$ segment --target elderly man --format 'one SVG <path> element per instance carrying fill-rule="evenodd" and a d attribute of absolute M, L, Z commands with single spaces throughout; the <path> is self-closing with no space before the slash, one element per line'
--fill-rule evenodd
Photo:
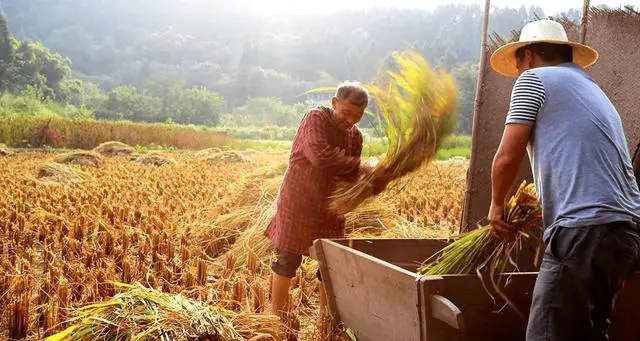
<path fill-rule="evenodd" d="M 639 224 L 640 216 L 640 194 L 635 179 L 621 120 L 615 108 L 602 90 L 583 70 L 597 61 L 599 55 L 593 48 L 569 41 L 562 25 L 554 21 L 540 20 L 528 24 L 523 28 L 519 42 L 508 44 L 495 51 L 491 59 L 492 66 L 497 73 L 517 78 L 511 96 L 511 102 L 502 139 L 493 161 L 492 174 L 492 201 L 488 216 L 495 235 L 509 239 L 514 235 L 514 228 L 503 221 L 505 201 L 517 175 L 524 154 L 528 150 L 535 183 L 541 202 L 544 225 L 543 239 L 547 245 L 535 286 L 527 330 L 527 341 L 607 340 L 613 300 L 623 281 L 634 269 L 640 250 Z"/>
<path fill-rule="evenodd" d="M 290 283 L 301 263 L 303 254 L 307 256 L 313 240 L 321 238 L 344 238 L 345 218 L 331 213 L 328 209 L 328 199 L 338 181 L 354 181 L 364 172 L 369 172 L 370 168 L 362 164 L 360 157 L 363 145 L 363 136 L 355 124 L 361 120 L 368 103 L 368 93 L 359 83 L 344 83 L 339 85 L 330 108 L 322 107 L 315 108 L 308 112 L 301 124 L 294 139 L 288 167 L 280 191 L 277 203 L 277 211 L 266 231 L 273 244 L 277 258 L 272 265 L 272 313 L 280 315 L 288 299 Z M 388 181 L 383 174 L 379 183 L 374 184 L 376 192 L 380 192 Z M 323 289 L 320 289 L 321 312 L 327 304 Z"/>

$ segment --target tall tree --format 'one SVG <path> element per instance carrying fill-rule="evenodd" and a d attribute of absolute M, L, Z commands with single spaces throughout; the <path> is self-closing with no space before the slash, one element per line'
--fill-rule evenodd
<path fill-rule="evenodd" d="M 0 92 L 4 92 L 7 86 L 7 78 L 13 59 L 14 45 L 13 38 L 8 26 L 4 13 L 0 12 Z"/>

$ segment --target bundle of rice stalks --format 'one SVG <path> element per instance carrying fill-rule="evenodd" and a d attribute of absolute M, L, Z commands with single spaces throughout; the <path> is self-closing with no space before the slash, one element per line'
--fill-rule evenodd
<path fill-rule="evenodd" d="M 387 205 L 383 205 L 371 203 L 367 205 L 363 205 L 350 212 L 345 215 L 345 232 L 352 237 L 355 236 L 366 236 L 370 237 L 374 235 L 378 236 L 386 230 L 388 224 L 392 223 L 393 219 L 393 213 L 391 208 Z"/>
<path fill-rule="evenodd" d="M 490 225 L 484 226 L 462 236 L 457 240 L 441 250 L 425 262 L 418 270 L 418 274 L 425 275 L 468 274 L 476 273 L 481 280 L 486 290 L 493 298 L 485 279 L 488 275 L 491 288 L 501 296 L 505 301 L 509 305 L 519 313 L 517 309 L 501 291 L 504 279 L 500 274 L 518 269 L 518 256 L 525 243 L 534 242 L 537 237 L 536 232 L 542 228 L 542 222 L 541 209 L 538 203 L 538 198 L 534 184 L 527 184 L 523 181 L 516 192 L 507 203 L 503 219 L 517 230 L 515 241 L 507 241 L 499 239 L 492 234 Z"/>
<path fill-rule="evenodd" d="M 217 147 L 212 147 L 214 148 L 209 148 L 201 150 L 195 153 L 196 156 L 201 158 L 204 157 L 214 154 L 219 153 L 223 151 L 222 149 Z"/>
<path fill-rule="evenodd" d="M 0 144 L 0 156 L 8 156 L 13 155 L 13 154 L 12 150 L 8 148 L 5 144 Z"/>
<path fill-rule="evenodd" d="M 235 261 L 234 268 L 236 269 L 246 265 L 250 255 L 258 258 L 263 267 L 267 265 L 272 253 L 272 246 L 270 240 L 265 236 L 264 232 L 270 221 L 276 211 L 276 200 L 269 201 L 265 201 L 259 204 L 259 214 L 253 218 L 251 225 L 239 235 L 237 239 L 227 254 L 233 254 Z"/>
<path fill-rule="evenodd" d="M 68 166 L 57 163 L 47 163 L 39 167 L 37 178 L 41 181 L 47 183 L 77 184 L 81 184 L 91 180 L 91 176 L 84 172 L 70 168 Z"/>
<path fill-rule="evenodd" d="M 354 183 L 340 183 L 331 197 L 330 209 L 339 214 L 345 214 L 353 210 L 364 201 L 374 195 L 373 185 L 385 169 L 390 173 L 392 181 L 417 170 L 421 166 L 435 159 L 446 137 L 450 135 L 455 127 L 458 100 L 457 89 L 452 76 L 446 73 L 432 69 L 425 59 L 416 52 L 410 51 L 400 54 L 395 54 L 394 58 L 399 70 L 386 72 L 375 85 L 369 85 L 368 89 L 372 92 L 377 108 L 384 118 L 388 147 L 384 158 L 374 167 L 374 171 L 362 177 Z"/>
<path fill-rule="evenodd" d="M 99 145 L 92 150 L 102 155 L 109 156 L 117 156 L 130 155 L 135 153 L 136 151 L 134 148 L 126 144 L 116 141 L 108 141 L 110 142 L 105 142 Z"/>
<path fill-rule="evenodd" d="M 213 306 L 207 306 L 193 300 L 188 299 L 181 295 L 171 295 L 137 285 L 113 283 L 117 286 L 129 290 L 115 295 L 110 301 L 90 305 L 79 308 L 76 316 L 68 321 L 72 325 L 65 330 L 44 340 L 90 340 L 99 339 L 122 340 L 198 340 L 207 339 L 224 341 L 229 340 L 245 340 L 265 334 L 275 340 L 280 323 L 276 317 L 253 314 L 252 315 L 240 314 Z"/>
<path fill-rule="evenodd" d="M 206 161 L 212 163 L 250 163 L 251 161 L 237 152 L 230 151 L 227 151 L 214 154 L 205 158 Z"/>
<path fill-rule="evenodd" d="M 160 166 L 169 165 L 173 165 L 177 164 L 176 160 L 162 154 L 156 153 L 148 154 L 136 157 L 133 162 L 138 164 L 147 165 Z"/>
<path fill-rule="evenodd" d="M 402 216 L 397 218 L 393 226 L 391 226 L 383 231 L 379 236 L 380 238 L 395 239 L 423 239 L 446 238 L 451 235 L 451 226 L 449 226 L 444 223 L 437 225 L 425 224 L 425 222 L 419 219 L 409 219 L 409 217 Z"/>
<path fill-rule="evenodd" d="M 288 161 L 282 162 L 270 163 L 266 166 L 257 169 L 248 176 L 252 177 L 266 178 L 268 179 L 276 177 L 284 176 L 285 173 L 288 167 Z"/>
<path fill-rule="evenodd" d="M 62 164 L 75 164 L 79 165 L 88 166 L 99 167 L 103 160 L 101 155 L 95 152 L 85 151 L 80 151 L 76 152 L 73 152 L 60 155 L 55 158 L 54 162 Z"/>

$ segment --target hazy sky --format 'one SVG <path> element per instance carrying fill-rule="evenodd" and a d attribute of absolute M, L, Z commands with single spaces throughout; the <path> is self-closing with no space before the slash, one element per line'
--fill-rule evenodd
<path fill-rule="evenodd" d="M 252 2 L 251 7 L 260 13 L 267 14 L 275 13 L 284 14 L 288 14 L 308 12 L 325 12 L 338 9 L 351 9 L 375 7 L 381 6 L 386 7 L 416 8 L 431 9 L 439 5 L 452 3 L 463 4 L 475 4 L 484 5 L 484 0 L 323 0 L 319 1 L 315 0 L 257 0 Z M 491 0 L 492 5 L 504 7 L 505 6 L 514 7 L 518 8 L 523 5 L 528 8 L 529 6 L 538 5 L 544 9 L 546 14 L 553 14 L 571 8 L 582 8 L 583 0 L 539 0 L 535 1 L 509 0 Z M 590 5 L 595 6 L 605 4 L 611 7 L 619 7 L 623 5 L 631 5 L 640 6 L 640 0 L 628 0 L 624 1 L 614 0 L 592 0 Z"/>

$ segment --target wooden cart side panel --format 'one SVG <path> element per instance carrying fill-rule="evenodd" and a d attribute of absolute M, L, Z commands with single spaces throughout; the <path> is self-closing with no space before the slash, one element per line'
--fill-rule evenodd
<path fill-rule="evenodd" d="M 318 265 L 320 273 L 322 278 L 323 284 L 320 288 L 320 290 L 324 289 L 327 300 L 327 303 L 332 325 L 335 326 L 336 322 L 341 320 L 337 306 L 336 297 L 334 293 L 330 274 L 328 269 L 327 262 L 323 261 L 325 259 L 325 255 L 323 245 L 320 241 L 315 241 L 311 249 L 314 252 L 311 252 L 312 256 L 318 260 Z"/>
<path fill-rule="evenodd" d="M 359 251 L 412 272 L 414 272 L 420 265 L 420 263 L 429 258 L 451 242 L 452 239 L 441 239 L 339 239 L 331 240 L 337 243 Z"/>
<path fill-rule="evenodd" d="M 516 341 L 525 339 L 526 326 L 537 273 L 518 273 L 512 275 L 510 284 L 504 289 L 505 293 L 519 309 L 524 316 L 524 321 L 510 307 L 506 307 L 500 312 L 494 312 L 495 308 L 499 308 L 503 301 L 497 296 L 497 307 L 484 290 L 479 280 L 473 276 L 465 275 L 450 275 L 442 277 L 430 276 L 420 281 L 422 287 L 420 291 L 441 295 L 449 299 L 462 310 L 464 322 L 464 332 L 459 332 L 443 323 L 432 318 L 427 306 L 425 306 L 426 323 L 425 321 L 426 340 L 449 341 L 465 340 L 484 341 Z M 615 302 L 610 333 L 611 340 L 640 340 L 640 311 L 637 306 L 640 301 L 640 272 L 627 279 Z M 420 297 L 427 297 L 425 293 Z"/>
<path fill-rule="evenodd" d="M 358 251 L 329 240 L 317 240 L 314 244 L 323 251 L 319 261 L 321 265 L 323 280 L 328 277 L 330 288 L 326 294 L 335 296 L 327 299 L 335 301 L 336 310 L 344 326 L 352 329 L 359 341 L 397 340 L 420 341 L 420 318 L 419 313 L 417 276 L 401 268 L 384 262 Z"/>
<path fill-rule="evenodd" d="M 623 283 L 623 287 L 616 298 L 612 315 L 612 324 L 610 332 L 610 339 L 614 341 L 621 340 L 640 340 L 640 272 L 637 272 L 629 278 Z"/>
<path fill-rule="evenodd" d="M 429 286 L 429 277 L 421 276 L 419 283 L 420 300 L 423 304 L 420 305 L 422 319 L 421 324 L 422 340 L 427 341 L 458 341 L 462 340 L 461 336 L 461 332 L 455 330 L 444 323 L 433 318 L 430 304 L 426 304 L 431 300 L 431 290 Z"/>
<path fill-rule="evenodd" d="M 427 276 L 421 281 L 422 291 L 443 296 L 450 300 L 462 311 L 463 319 L 463 330 L 458 331 L 443 323 L 432 318 L 430 312 L 427 316 L 426 326 L 427 340 L 440 340 L 447 341 L 470 340 L 479 341 L 524 340 L 524 335 L 533 286 L 535 282 L 536 273 L 520 273 L 512 275 L 510 285 L 505 289 L 505 293 L 518 307 L 525 316 L 525 320 L 521 319 L 511 308 L 505 307 L 500 313 L 496 312 L 504 302 L 496 295 L 497 305 L 485 291 L 479 279 L 474 275 Z"/>

